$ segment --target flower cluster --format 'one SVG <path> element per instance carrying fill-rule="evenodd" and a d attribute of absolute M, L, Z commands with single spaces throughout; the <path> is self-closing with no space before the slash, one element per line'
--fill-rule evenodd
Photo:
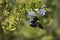
<path fill-rule="evenodd" d="M 38 8 L 34 9 L 36 12 L 40 14 L 40 16 L 45 16 L 46 14 L 45 6 L 46 7 L 45 5 L 41 7 L 43 8 L 39 10 Z M 36 13 L 34 11 L 26 9 L 28 13 L 28 16 L 33 19 L 36 15 Z"/>

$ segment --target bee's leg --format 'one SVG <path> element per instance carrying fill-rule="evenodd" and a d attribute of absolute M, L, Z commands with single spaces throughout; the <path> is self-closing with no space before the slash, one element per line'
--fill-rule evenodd
<path fill-rule="evenodd" d="M 42 29 L 44 29 L 42 25 L 40 24 L 37 26 Z"/>
<path fill-rule="evenodd" d="M 38 25 L 36 26 L 42 29 L 45 29 L 42 27 L 44 26 L 40 24 L 39 21 L 39 19 L 36 24 Z"/>

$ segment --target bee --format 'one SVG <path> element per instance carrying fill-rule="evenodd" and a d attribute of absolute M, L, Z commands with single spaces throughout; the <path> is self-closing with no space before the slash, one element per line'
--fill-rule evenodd
<path fill-rule="evenodd" d="M 38 27 L 43 29 L 43 27 L 40 23 L 38 17 L 37 19 L 36 13 L 31 10 L 32 11 L 28 11 L 28 15 L 30 19 L 31 17 L 30 21 L 30 24 L 28 24 L 32 27 Z"/>
<path fill-rule="evenodd" d="M 33 27 L 38 27 L 42 29 L 44 29 L 42 25 L 39 23 L 39 19 L 35 16 L 33 20 L 30 21 L 30 26 Z"/>

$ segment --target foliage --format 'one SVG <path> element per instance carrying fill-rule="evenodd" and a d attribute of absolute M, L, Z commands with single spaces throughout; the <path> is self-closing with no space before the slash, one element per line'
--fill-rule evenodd
<path fill-rule="evenodd" d="M 55 26 L 54 26 L 54 20 L 55 18 L 53 17 L 55 13 L 55 11 L 57 11 L 58 10 L 59 11 L 56 6 L 58 1 L 57 0 L 13 0 L 13 1 L 12 0 L 0 0 L 0 40 L 59 40 L 60 38 L 59 38 L 60 37 L 59 35 L 60 35 L 60 32 L 59 32 L 60 28 L 58 27 L 55 28 Z M 47 15 L 45 17 L 42 17 L 40 15 L 36 13 L 37 17 L 39 18 L 39 22 L 43 25 L 44 28 L 44 30 L 41 29 L 37 27 L 36 28 L 33 28 L 29 26 L 29 18 L 27 17 L 27 10 L 26 9 L 28 9 L 28 10 L 33 10 L 35 12 L 34 10 L 35 8 L 41 9 L 41 8 L 43 5 L 46 5 L 46 11 L 47 11 Z M 57 24 L 56 22 L 55 24 Z M 55 30 L 55 29 L 57 29 Z M 56 9 L 55 8 L 56 8 Z M 56 10 L 57 9 L 57 10 Z M 58 13 L 57 13 L 58 14 Z"/>

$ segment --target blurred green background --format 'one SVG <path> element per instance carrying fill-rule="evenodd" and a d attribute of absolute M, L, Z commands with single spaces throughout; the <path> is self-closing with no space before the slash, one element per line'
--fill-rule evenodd
<path fill-rule="evenodd" d="M 60 40 L 60 0 L 0 0 L 0 40 Z M 38 15 L 36 16 L 40 19 L 40 23 L 43 25 L 44 29 L 44 30 L 37 27 L 35 28 L 29 26 L 29 20 L 27 16 L 27 12 L 26 9 L 34 10 L 32 9 L 37 8 L 41 9 L 41 6 L 45 5 L 46 5 L 46 9 L 47 13 L 46 18 L 41 17 Z"/>

